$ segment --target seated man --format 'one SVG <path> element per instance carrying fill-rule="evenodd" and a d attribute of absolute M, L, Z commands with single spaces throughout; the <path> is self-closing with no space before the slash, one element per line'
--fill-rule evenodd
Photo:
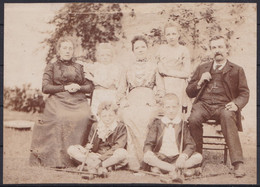
<path fill-rule="evenodd" d="M 93 124 L 88 137 L 88 143 L 85 148 L 80 145 L 73 145 L 68 148 L 67 152 L 71 157 L 80 162 L 85 162 L 87 166 L 86 170 L 93 173 L 100 173 L 107 172 L 107 168 L 111 168 L 115 166 L 119 168 L 126 165 L 127 163 L 126 159 L 127 155 L 127 151 L 125 150 L 127 139 L 127 133 L 126 128 L 124 124 L 117 121 L 117 113 L 118 107 L 111 102 L 104 102 L 99 105 L 98 110 L 98 115 L 100 119 L 98 122 Z M 89 150 L 90 152 L 86 154 Z"/>
<path fill-rule="evenodd" d="M 192 77 L 186 89 L 187 95 L 192 98 L 196 96 L 192 109 L 191 114 L 188 120 L 190 132 L 196 144 L 196 151 L 202 153 L 203 133 L 202 123 L 211 118 L 220 121 L 222 131 L 229 149 L 231 162 L 234 167 L 234 173 L 235 177 L 242 177 L 246 174 L 243 168 L 243 158 L 242 149 L 238 133 L 238 131 L 242 131 L 241 119 L 241 115 L 240 113 L 243 107 L 247 104 L 249 97 L 249 91 L 245 74 L 243 68 L 227 60 L 228 54 L 228 44 L 226 40 L 223 36 L 215 36 L 210 41 L 210 50 L 212 54 L 213 60 L 199 66 Z"/>
<path fill-rule="evenodd" d="M 151 125 L 149 126 L 149 130 L 147 136 L 144 147 L 144 162 L 150 166 L 152 166 L 151 170 L 155 171 L 159 169 L 164 172 L 168 172 L 173 179 L 177 177 L 176 170 L 186 168 L 191 168 L 198 165 L 202 162 L 202 155 L 195 152 L 195 144 L 190 134 L 186 124 L 181 124 L 183 123 L 178 113 L 180 106 L 179 99 L 174 93 L 170 93 L 165 95 L 163 99 L 163 104 L 164 116 L 160 119 L 155 119 Z M 181 142 L 182 131 L 183 129 L 183 142 Z"/>

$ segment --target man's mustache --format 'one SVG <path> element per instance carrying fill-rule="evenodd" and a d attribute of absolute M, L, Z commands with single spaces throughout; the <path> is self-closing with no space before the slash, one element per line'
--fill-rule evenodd
<path fill-rule="evenodd" d="M 217 57 L 215 56 L 219 55 L 223 56 L 223 54 L 221 53 L 217 53 L 213 56 Z"/>

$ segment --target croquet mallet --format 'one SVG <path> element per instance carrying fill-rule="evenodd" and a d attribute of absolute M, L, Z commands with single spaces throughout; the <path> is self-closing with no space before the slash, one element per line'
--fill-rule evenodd
<path fill-rule="evenodd" d="M 183 109 L 185 108 L 182 106 L 182 118 L 181 131 L 181 135 L 180 150 L 180 154 L 178 155 L 181 155 L 183 151 L 183 145 L 184 131 L 184 127 L 185 123 L 186 119 L 185 121 L 185 116 L 187 113 L 187 108 Z M 182 169 L 178 169 L 177 172 L 178 175 L 182 175 Z"/>
<path fill-rule="evenodd" d="M 86 153 L 85 154 L 85 159 L 82 163 L 79 169 L 79 171 L 82 171 L 86 162 L 88 155 L 91 151 L 91 149 L 87 149 Z M 96 128 L 93 135 L 89 144 L 93 145 L 93 141 L 95 136 L 96 136 L 97 130 L 97 128 Z"/>

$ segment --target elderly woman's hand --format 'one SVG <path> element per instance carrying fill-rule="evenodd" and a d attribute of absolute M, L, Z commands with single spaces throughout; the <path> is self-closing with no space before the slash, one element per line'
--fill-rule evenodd
<path fill-rule="evenodd" d="M 72 84 L 64 86 L 64 89 L 69 92 L 72 93 L 74 93 L 78 91 L 79 89 L 80 91 L 80 87 L 81 88 L 79 84 L 73 83 Z"/>

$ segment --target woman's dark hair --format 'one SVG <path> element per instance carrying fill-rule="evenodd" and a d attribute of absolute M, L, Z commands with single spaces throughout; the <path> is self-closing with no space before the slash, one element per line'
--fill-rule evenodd
<path fill-rule="evenodd" d="M 144 36 L 138 35 L 140 36 L 136 36 L 131 40 L 132 46 L 132 51 L 134 51 L 134 46 L 135 42 L 141 40 L 139 41 L 143 41 L 146 45 L 148 48 L 148 42 Z"/>

